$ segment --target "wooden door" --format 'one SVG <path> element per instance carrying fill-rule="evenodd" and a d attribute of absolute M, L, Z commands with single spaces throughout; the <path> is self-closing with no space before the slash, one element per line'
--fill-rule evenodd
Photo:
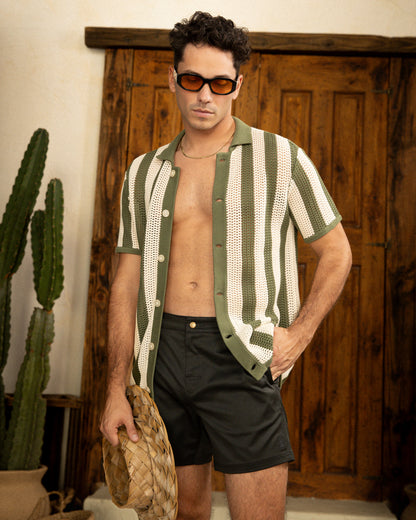
<path fill-rule="evenodd" d="M 291 471 L 289 489 L 292 494 L 344 498 L 381 499 L 382 448 L 384 291 L 387 157 L 388 76 L 390 63 L 385 58 L 365 58 L 263 55 L 261 63 L 259 127 L 282 134 L 302 146 L 313 159 L 340 211 L 353 250 L 353 267 L 345 288 L 338 303 L 319 330 L 313 342 L 295 368 L 283 392 L 296 458 Z M 299 259 L 302 290 L 307 292 L 312 280 L 315 262 L 309 248 L 299 243 Z"/>
<path fill-rule="evenodd" d="M 295 495 L 340 498 L 381 499 L 383 379 L 383 323 L 385 244 L 387 95 L 388 58 L 293 56 L 254 53 L 250 62 L 242 71 L 246 78 L 233 112 L 249 124 L 284 135 L 303 147 L 314 161 L 343 216 L 343 223 L 352 245 L 354 264 L 345 289 L 339 301 L 318 332 L 312 344 L 298 363 L 283 390 L 296 461 L 291 467 L 289 493 Z M 131 87 L 131 106 L 128 136 L 127 163 L 138 155 L 170 141 L 181 130 L 181 121 L 174 97 L 167 87 L 167 71 L 172 62 L 171 51 L 135 50 Z M 315 262 L 311 249 L 299 242 L 299 265 L 302 294 L 307 293 L 312 280 Z M 216 474 L 216 488 L 222 488 L 222 477 Z"/>

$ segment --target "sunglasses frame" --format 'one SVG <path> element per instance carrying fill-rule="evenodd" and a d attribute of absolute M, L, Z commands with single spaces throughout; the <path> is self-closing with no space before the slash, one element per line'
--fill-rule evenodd
<path fill-rule="evenodd" d="M 191 92 L 199 92 L 203 88 L 205 84 L 208 84 L 210 89 L 213 94 L 218 95 L 228 95 L 235 91 L 237 87 L 237 81 L 238 75 L 237 75 L 235 81 L 227 77 L 217 77 L 209 79 L 205 78 L 199 74 L 193 73 L 184 73 L 178 74 L 175 68 L 173 71 L 175 81 L 182 89 Z M 197 89 L 189 89 L 184 87 L 181 83 L 181 78 L 184 76 L 191 76 L 202 79 L 203 84 Z M 224 93 L 219 93 L 214 91 L 211 84 L 214 80 L 226 80 L 232 83 L 232 88 L 230 92 Z"/>

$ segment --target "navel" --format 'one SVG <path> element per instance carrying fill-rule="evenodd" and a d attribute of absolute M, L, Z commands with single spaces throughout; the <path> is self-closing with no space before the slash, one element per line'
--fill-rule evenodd
<path fill-rule="evenodd" d="M 198 283 L 194 281 L 190 282 L 190 287 L 193 289 L 197 289 L 198 287 Z"/>

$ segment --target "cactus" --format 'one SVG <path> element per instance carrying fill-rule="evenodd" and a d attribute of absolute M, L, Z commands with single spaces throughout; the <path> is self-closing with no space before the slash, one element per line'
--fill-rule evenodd
<path fill-rule="evenodd" d="M 39 467 L 42 447 L 46 409 L 46 402 L 42 397 L 42 393 L 45 389 L 49 379 L 50 370 L 49 363 L 49 351 L 54 338 L 54 318 L 52 310 L 55 300 L 59 297 L 63 287 L 63 258 L 62 254 L 63 222 L 63 191 L 61 182 L 57 179 L 52 179 L 48 186 L 45 202 L 45 211 L 39 210 L 35 212 L 32 219 L 31 234 L 34 271 L 34 281 L 37 298 L 42 307 L 34 309 L 30 323 L 26 343 L 26 353 L 18 376 L 10 421 L 1 449 L 0 460 L 0 468 L 12 470 L 23 469 L 35 469 Z M 7 297 L 10 301 L 10 290 Z"/>
<path fill-rule="evenodd" d="M 34 268 L 34 282 L 38 301 L 48 312 L 52 309 L 54 302 L 60 295 L 63 289 L 63 269 L 62 246 L 63 214 L 63 192 L 62 183 L 57 179 L 53 179 L 49 183 L 45 201 L 45 212 L 37 211 L 34 216 L 35 222 L 35 226 L 32 225 L 32 248 Z"/>
<path fill-rule="evenodd" d="M 46 412 L 46 401 L 41 397 L 49 378 L 49 362 L 48 355 L 54 335 L 54 319 L 53 314 L 39 308 L 35 308 L 30 323 L 26 344 L 26 354 L 18 375 L 11 417 L 2 454 L 1 467 L 10 470 L 35 469 L 39 467 L 43 437 L 43 428 Z"/>
<path fill-rule="evenodd" d="M 4 385 L 1 376 L 7 361 L 10 344 L 10 313 L 11 291 L 11 278 L 21 264 L 24 254 L 27 238 L 27 233 L 30 220 L 39 191 L 45 164 L 49 138 L 47 131 L 43 129 L 39 129 L 33 134 L 25 153 L 0 225 L 0 446 L 3 446 L 5 427 L 5 412 Z"/>

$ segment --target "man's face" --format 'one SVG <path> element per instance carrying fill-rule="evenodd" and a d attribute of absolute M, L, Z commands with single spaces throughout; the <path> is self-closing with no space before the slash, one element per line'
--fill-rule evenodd
<path fill-rule="evenodd" d="M 239 76 L 236 90 L 228 95 L 218 95 L 211 92 L 209 85 L 205 84 L 199 92 L 193 92 L 182 89 L 176 82 L 173 73 L 172 66 L 169 71 L 169 89 L 176 94 L 177 103 L 186 129 L 188 126 L 196 130 L 209 130 L 215 127 L 231 114 L 232 101 L 237 99 L 243 76 Z M 205 45 L 199 47 L 189 43 L 185 48 L 182 61 L 178 65 L 177 74 L 188 73 L 198 74 L 205 78 L 210 79 L 217 77 L 224 77 L 234 80 L 236 79 L 236 71 L 233 64 L 232 53 L 223 51 L 219 49 Z"/>

